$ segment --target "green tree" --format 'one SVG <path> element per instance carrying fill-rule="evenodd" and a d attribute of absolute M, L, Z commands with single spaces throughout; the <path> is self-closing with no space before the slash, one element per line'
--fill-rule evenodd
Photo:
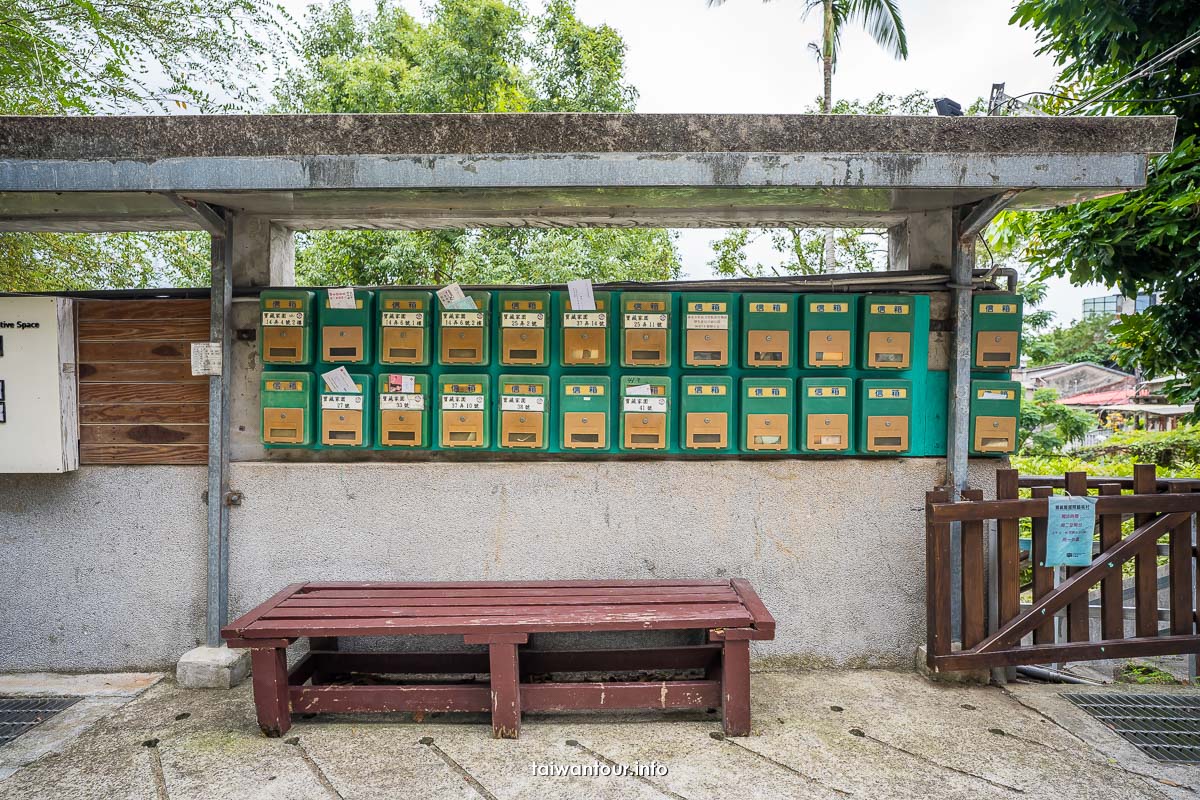
<path fill-rule="evenodd" d="M 1065 445 L 1079 440 L 1097 424 L 1093 414 L 1059 404 L 1057 390 L 1045 388 L 1035 391 L 1032 398 L 1021 404 L 1019 432 L 1020 441 L 1018 450 L 1022 455 L 1060 453 Z"/>
<path fill-rule="evenodd" d="M 624 78 L 625 43 L 610 26 L 586 26 L 575 15 L 574 0 L 550 0 L 542 14 L 532 18 L 514 0 L 440 0 L 431 6 L 428 22 L 419 21 L 392 0 L 380 0 L 371 14 L 355 15 L 346 0 L 312 9 L 299 37 L 296 65 L 287 71 L 275 90 L 276 110 L 286 112 L 422 112 L 631 111 L 637 94 Z M 394 283 L 436 284 L 454 281 L 477 283 L 557 282 L 584 275 L 597 280 L 666 280 L 679 276 L 680 265 L 672 234 L 663 230 L 592 230 L 484 229 L 470 230 L 313 232 L 300 237 L 297 255 L 299 279 L 308 284 L 349 283 L 367 285 Z"/>
<path fill-rule="evenodd" d="M 1200 401 L 1200 141 L 1200 48 L 1194 46 L 1118 87 L 1119 80 L 1200 30 L 1200 16 L 1193 0 L 1023 0 L 1016 5 L 1013 22 L 1036 30 L 1042 53 L 1051 54 L 1062 68 L 1054 95 L 1087 98 L 1104 89 L 1112 93 L 1086 107 L 1087 113 L 1120 114 L 1173 114 L 1179 117 L 1174 151 L 1152 160 L 1148 188 L 1042 214 L 1009 214 L 1002 222 L 1010 234 L 1028 243 L 1023 257 L 1044 274 L 1068 275 L 1076 284 L 1093 281 L 1116 286 L 1127 296 L 1160 292 L 1162 303 L 1137 314 L 1124 316 L 1115 326 L 1117 361 L 1129 370 L 1139 366 L 1147 377 L 1184 376 L 1168 389 L 1173 402 Z M 1042 108 L 1060 113 L 1074 102 L 1051 97 Z"/>
<path fill-rule="evenodd" d="M 751 277 L 818 274 L 833 271 L 828 268 L 828 242 L 831 234 L 834 246 L 834 263 L 851 272 L 872 271 L 887 256 L 886 231 L 857 228 L 844 228 L 828 232 L 799 228 L 751 228 L 731 231 L 713 243 L 714 256 L 707 264 L 719 275 L 729 277 Z M 905 95 L 880 93 L 868 101 L 840 100 L 832 106 L 832 113 L 883 115 L 890 114 L 919 115 L 931 113 L 934 105 L 925 91 L 916 91 Z M 769 263 L 752 260 L 748 251 L 751 246 L 760 241 L 768 242 L 776 257 Z M 804 113 L 815 113 L 823 107 L 823 100 L 819 97 Z"/>
<path fill-rule="evenodd" d="M 803 0 L 805 18 L 819 7 L 822 15 L 822 34 L 820 44 L 810 43 L 809 47 L 821 59 L 823 75 L 823 94 L 822 113 L 833 113 L 832 77 L 835 70 L 843 31 L 855 22 L 861 24 L 880 47 L 897 59 L 907 59 L 908 53 L 906 33 L 896 0 Z M 824 235 L 824 272 L 834 272 L 838 266 L 836 236 L 832 230 Z M 709 7 L 722 6 L 726 0 L 707 0 Z"/>
<path fill-rule="evenodd" d="M 1058 363 L 1092 362 L 1112 367 L 1118 366 L 1117 349 L 1112 332 L 1114 320 L 1106 316 L 1092 316 L 1083 318 L 1069 325 L 1056 327 L 1043 333 L 1024 337 L 1023 353 L 1029 358 L 1029 366 L 1035 367 Z"/>

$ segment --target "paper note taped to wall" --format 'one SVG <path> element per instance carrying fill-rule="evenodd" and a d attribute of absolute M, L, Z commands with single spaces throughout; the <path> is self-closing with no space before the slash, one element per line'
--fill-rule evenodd
<path fill-rule="evenodd" d="M 1047 498 L 1048 510 L 1045 567 L 1062 566 L 1084 567 L 1092 564 L 1093 536 L 1095 525 L 1095 504 L 1097 498 L 1081 496 L 1054 496 Z"/>
<path fill-rule="evenodd" d="M 327 289 L 330 309 L 356 309 L 355 291 L 353 287 L 336 287 Z"/>
<path fill-rule="evenodd" d="M 353 393 L 358 391 L 357 385 L 345 367 L 339 367 L 321 375 L 329 390 L 333 392 Z"/>
<path fill-rule="evenodd" d="M 220 342 L 198 342 L 191 344 L 191 375 L 196 376 L 213 376 L 222 374 L 222 347 Z"/>
<path fill-rule="evenodd" d="M 596 311 L 592 280 L 584 278 L 567 282 L 571 311 Z"/>
<path fill-rule="evenodd" d="M 443 307 L 447 309 L 458 309 L 473 310 L 477 309 L 474 299 L 465 295 L 460 285 L 456 282 L 437 291 L 437 295 Z"/>

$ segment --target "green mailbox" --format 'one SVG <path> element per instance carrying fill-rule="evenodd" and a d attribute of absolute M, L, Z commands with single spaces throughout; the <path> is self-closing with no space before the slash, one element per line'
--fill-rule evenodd
<path fill-rule="evenodd" d="M 972 321 L 973 365 L 975 369 L 990 370 L 1007 370 L 1018 366 L 1021 341 L 1023 299 L 1018 295 L 983 293 L 974 296 Z"/>
<path fill-rule="evenodd" d="M 972 380 L 971 385 L 970 412 L 970 455 L 997 455 L 1014 453 L 1016 449 L 1022 387 L 1019 382 L 1003 380 Z"/>
<path fill-rule="evenodd" d="M 741 382 L 741 448 L 743 452 L 794 452 L 792 443 L 795 400 L 793 379 L 785 377 L 766 378 L 743 378 Z"/>
<path fill-rule="evenodd" d="M 871 295 L 863 299 L 862 330 L 864 339 L 862 365 L 863 369 L 880 369 L 907 370 L 912 368 L 916 312 L 914 296 L 900 295 Z"/>
<path fill-rule="evenodd" d="M 500 364 L 507 366 L 515 365 L 544 367 L 549 363 L 548 321 L 550 306 L 550 293 L 542 291 L 519 292 L 515 291 L 499 292 L 498 299 L 500 307 Z"/>
<path fill-rule="evenodd" d="M 628 451 L 666 451 L 670 446 L 671 414 L 671 378 L 667 376 L 627 376 L 621 376 L 620 449 Z"/>
<path fill-rule="evenodd" d="M 261 377 L 260 388 L 260 404 L 262 412 L 262 443 L 268 447 L 307 447 L 314 445 L 315 416 L 313 399 L 315 379 L 313 373 L 301 372 L 264 372 Z"/>
<path fill-rule="evenodd" d="M 681 447 L 685 450 L 722 451 L 728 452 L 733 450 L 734 412 L 734 383 L 732 377 L 712 375 L 690 375 L 682 377 L 680 399 L 682 426 Z"/>
<path fill-rule="evenodd" d="M 610 333 L 613 322 L 613 295 L 608 292 L 594 292 L 594 310 L 580 310 L 572 308 L 568 292 L 559 292 L 561 354 L 560 361 L 563 366 L 608 366 L 610 362 Z"/>
<path fill-rule="evenodd" d="M 913 429 L 912 418 L 912 382 L 907 380 L 862 380 L 860 384 L 858 426 L 860 440 L 859 451 L 865 454 L 905 454 L 910 453 Z"/>
<path fill-rule="evenodd" d="M 372 379 L 370 375 L 350 374 L 355 391 L 337 391 L 322 378 L 324 385 L 320 387 L 321 433 L 321 444 L 326 447 L 347 448 L 364 448 L 371 444 L 371 416 L 368 400 L 371 396 L 371 385 Z"/>
<path fill-rule="evenodd" d="M 487 416 L 490 377 L 485 374 L 472 374 L 452 375 L 442 374 L 438 380 L 438 394 L 440 447 L 454 449 L 466 448 L 475 449 L 487 448 L 490 444 L 490 424 Z"/>
<path fill-rule="evenodd" d="M 377 444 L 383 448 L 405 448 L 428 449 L 430 445 L 429 399 L 431 392 L 430 375 L 424 374 L 381 373 L 377 380 L 377 410 L 376 414 Z"/>
<path fill-rule="evenodd" d="M 807 453 L 850 453 L 853 447 L 852 438 L 853 401 L 852 393 L 853 380 L 845 378 L 803 378 L 800 402 L 801 425 L 800 451 Z"/>
<path fill-rule="evenodd" d="M 321 289 L 319 296 L 320 306 L 320 361 L 327 363 L 349 366 L 370 364 L 373 354 L 372 346 L 373 318 L 373 295 L 372 291 L 350 288 Z"/>
<path fill-rule="evenodd" d="M 519 375 L 501 374 L 499 378 L 499 397 L 498 412 L 499 445 L 501 449 L 546 450 L 549 443 L 549 399 L 550 377 L 542 375 Z"/>
<path fill-rule="evenodd" d="M 601 451 L 609 449 L 609 427 L 611 403 L 611 384 L 609 376 L 563 376 L 560 380 L 559 408 L 561 437 L 561 447 L 566 450 L 584 450 Z"/>
<path fill-rule="evenodd" d="M 259 297 L 260 313 L 260 330 L 259 334 L 260 358 L 265 366 L 311 366 L 314 362 L 314 347 L 316 323 L 315 312 L 315 292 L 300 290 L 269 290 L 262 291 Z"/>
<path fill-rule="evenodd" d="M 443 365 L 487 365 L 489 361 L 489 338 L 491 293 L 484 291 L 466 291 L 464 296 L 472 300 L 475 308 L 445 308 L 439 303 L 438 333 L 439 339 L 439 363 Z"/>
<path fill-rule="evenodd" d="M 796 328 L 797 311 L 796 306 L 797 296 L 788 294 L 747 294 L 742 296 L 742 363 L 747 368 L 787 368 L 793 365 L 794 341 L 791 334 Z"/>
<path fill-rule="evenodd" d="M 425 366 L 430 364 L 430 349 L 432 341 L 432 293 L 423 291 L 385 291 L 377 292 L 378 320 L 377 335 L 378 344 L 377 361 L 384 365 L 406 365 Z"/>
<path fill-rule="evenodd" d="M 730 366 L 731 338 L 735 329 L 733 319 L 735 296 L 728 293 L 684 293 L 682 299 L 684 322 L 684 366 L 689 367 L 703 367 L 714 368 Z"/>
<path fill-rule="evenodd" d="M 672 303 L 671 294 L 667 292 L 625 292 L 620 295 L 621 315 L 621 367 L 671 366 L 672 321 Z"/>
<path fill-rule="evenodd" d="M 801 345 L 803 353 L 802 368 L 848 368 L 852 366 L 855 340 L 857 297 L 853 295 L 814 295 L 800 295 L 802 306 L 802 322 Z"/>

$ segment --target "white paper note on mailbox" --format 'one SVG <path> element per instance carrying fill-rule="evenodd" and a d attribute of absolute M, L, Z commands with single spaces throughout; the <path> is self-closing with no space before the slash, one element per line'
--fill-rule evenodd
<path fill-rule="evenodd" d="M 340 367 L 322 374 L 325 383 L 332 392 L 354 393 L 358 391 L 356 383 L 345 367 Z"/>
<path fill-rule="evenodd" d="M 353 287 L 335 287 L 327 289 L 330 309 L 356 309 L 355 291 Z"/>
<path fill-rule="evenodd" d="M 571 307 L 571 311 L 596 311 L 592 280 L 586 278 L 569 281 L 567 285 Z"/>

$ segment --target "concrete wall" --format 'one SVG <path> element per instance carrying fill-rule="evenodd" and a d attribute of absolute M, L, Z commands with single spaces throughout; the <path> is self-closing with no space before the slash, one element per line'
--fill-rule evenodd
<path fill-rule="evenodd" d="M 924 629 L 923 492 L 941 479 L 943 460 L 830 459 L 750 462 L 320 464 L 240 463 L 232 465 L 232 485 L 246 494 L 231 519 L 231 613 L 239 614 L 291 582 L 306 580 L 748 577 L 780 621 L 778 640 L 754 645 L 756 657 L 782 664 L 907 666 Z M 164 668 L 202 638 L 205 567 L 204 468 L 88 467 L 67 476 L 4 477 L 0 487 L 0 604 L 0 671 Z M 990 489 L 995 461 L 975 463 L 973 485 Z"/>

